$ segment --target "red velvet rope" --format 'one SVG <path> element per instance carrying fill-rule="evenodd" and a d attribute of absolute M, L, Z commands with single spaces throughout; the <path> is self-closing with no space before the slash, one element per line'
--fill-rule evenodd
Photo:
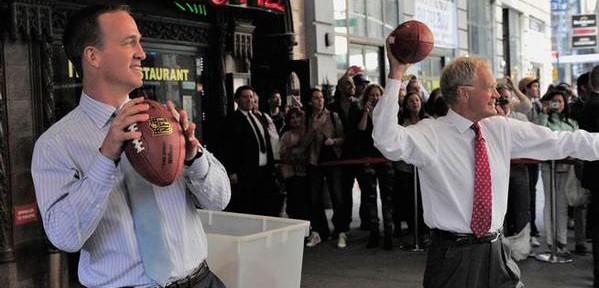
<path fill-rule="evenodd" d="M 347 165 L 370 164 L 378 164 L 387 162 L 391 161 L 383 157 L 364 157 L 362 158 L 346 159 L 331 161 L 322 162 L 317 165 L 320 166 L 324 166 Z M 549 161 L 544 161 L 532 159 L 524 158 L 519 158 L 515 159 L 511 159 L 511 164 L 537 164 Z M 283 161 L 281 160 L 276 162 L 280 164 L 295 165 L 309 165 L 309 163 L 305 161 Z M 567 164 L 575 164 L 577 159 L 569 158 L 565 158 L 567 159 L 556 160 L 555 159 L 556 163 Z"/>

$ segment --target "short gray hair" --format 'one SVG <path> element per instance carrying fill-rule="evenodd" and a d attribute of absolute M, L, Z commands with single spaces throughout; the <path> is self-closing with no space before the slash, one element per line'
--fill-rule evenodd
<path fill-rule="evenodd" d="M 443 68 L 441 76 L 440 85 L 442 95 L 446 98 L 448 104 L 452 104 L 456 102 L 457 98 L 457 88 L 460 86 L 473 85 L 476 79 L 476 73 L 480 67 L 488 67 L 488 61 L 484 58 L 473 56 L 466 56 L 464 57 L 458 57 Z"/>

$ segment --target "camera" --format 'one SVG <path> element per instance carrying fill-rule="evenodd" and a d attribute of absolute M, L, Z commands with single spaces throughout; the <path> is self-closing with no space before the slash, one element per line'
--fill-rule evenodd
<path fill-rule="evenodd" d="M 550 105 L 551 110 L 555 110 L 553 111 L 559 110 L 560 106 L 561 105 L 557 102 L 551 102 Z"/>
<path fill-rule="evenodd" d="M 505 97 L 501 97 L 497 99 L 496 104 L 502 106 L 509 104 L 509 100 Z"/>

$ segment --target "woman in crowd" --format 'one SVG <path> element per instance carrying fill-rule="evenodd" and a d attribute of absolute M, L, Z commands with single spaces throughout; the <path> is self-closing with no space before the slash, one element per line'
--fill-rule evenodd
<path fill-rule="evenodd" d="M 504 224 L 504 234 L 509 242 L 512 258 L 517 261 L 523 260 L 528 258 L 531 250 L 530 231 L 530 206 L 529 183 L 529 174 L 527 164 L 519 163 L 516 161 L 512 161 L 510 168 L 508 192 L 508 204 Z M 512 97 L 513 87 L 507 84 L 499 84 L 496 89 L 500 97 L 496 101 L 496 107 L 499 115 L 503 115 L 510 118 L 528 122 L 526 115 L 513 109 L 514 105 L 512 101 Z"/>
<path fill-rule="evenodd" d="M 379 187 L 382 206 L 383 229 L 384 233 L 383 244 L 383 249 L 388 250 L 392 250 L 393 218 L 392 198 L 393 188 L 393 169 L 391 162 L 385 161 L 383 162 L 378 162 L 359 164 L 357 168 L 358 172 L 357 176 L 360 184 L 363 202 L 366 211 L 370 233 L 367 248 L 374 248 L 378 246 L 380 237 L 377 203 L 377 181 Z M 350 113 L 350 121 L 352 126 L 356 128 L 354 137 L 355 143 L 355 157 L 360 158 L 370 157 L 379 160 L 383 158 L 381 154 L 374 146 L 372 135 L 373 126 L 372 121 L 372 111 L 379 98 L 383 93 L 383 88 L 377 84 L 370 84 L 365 89 L 361 98 L 359 108 Z"/>
<path fill-rule="evenodd" d="M 400 228 L 401 220 L 405 219 L 408 225 L 409 232 L 414 233 L 414 179 L 414 167 L 402 161 L 394 162 L 395 174 L 395 189 L 393 201 L 393 205 L 395 224 L 398 230 Z M 417 123 L 421 120 L 428 117 L 424 110 L 421 97 L 416 93 L 409 93 L 404 99 L 404 109 L 399 118 L 399 124 L 403 126 L 409 126 Z M 424 223 L 422 216 L 422 205 L 420 197 L 420 192 L 418 190 L 418 224 L 420 235 L 428 231 Z"/>
<path fill-rule="evenodd" d="M 281 94 L 278 90 L 273 90 L 268 98 L 269 108 L 269 114 L 272 119 L 275 126 L 277 132 L 282 136 L 282 128 L 285 121 L 285 115 L 286 111 L 281 107 L 282 103 Z"/>
<path fill-rule="evenodd" d="M 424 105 L 424 111 L 429 115 L 434 115 L 433 110 L 434 104 L 436 100 L 442 96 L 440 88 L 436 88 L 432 90 L 428 99 Z"/>
<path fill-rule="evenodd" d="M 346 198 L 342 196 L 341 177 L 341 167 L 334 165 L 326 165 L 326 162 L 337 160 L 341 156 L 344 139 L 344 132 L 342 123 L 337 114 L 325 108 L 324 97 L 320 89 L 314 88 L 310 90 L 311 104 L 311 110 L 308 118 L 306 140 L 308 147 L 308 173 L 310 189 L 310 218 L 313 230 L 306 245 L 312 247 L 320 243 L 322 239 L 327 239 L 330 233 L 324 209 L 323 196 L 323 186 L 325 178 L 333 207 L 332 222 L 334 226 L 333 239 L 337 239 L 337 246 L 344 249 L 347 244 L 347 234 L 349 230 L 350 216 L 347 207 Z"/>
<path fill-rule="evenodd" d="M 569 110 L 567 103 L 570 96 L 570 91 L 558 87 L 549 87 L 547 93 L 542 97 L 541 101 L 543 105 L 542 112 L 539 116 L 539 125 L 545 126 L 554 131 L 573 131 L 579 128 L 577 122 L 570 117 Z M 557 240 L 558 253 L 565 254 L 569 254 L 567 247 L 567 233 L 568 205 L 566 195 L 566 184 L 568 177 L 573 177 L 574 171 L 573 165 L 562 163 L 557 163 L 555 169 L 555 196 Z M 551 214 L 550 189 L 544 189 L 545 193 L 544 220 L 547 245 L 552 246 L 553 240 Z M 544 162 L 541 166 L 543 185 L 545 187 L 550 187 L 550 164 Z"/>
<path fill-rule="evenodd" d="M 281 163 L 280 167 L 282 176 L 283 177 L 287 193 L 286 211 L 288 216 L 295 219 L 310 220 L 309 215 L 310 195 L 308 192 L 308 179 L 306 169 L 307 151 L 306 142 L 306 132 L 304 126 L 304 113 L 300 108 L 294 107 L 286 112 L 285 124 L 288 128 L 281 137 L 280 144 L 280 151 Z"/>

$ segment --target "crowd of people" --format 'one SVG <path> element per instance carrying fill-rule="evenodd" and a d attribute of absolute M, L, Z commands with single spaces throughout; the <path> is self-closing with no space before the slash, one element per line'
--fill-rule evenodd
<path fill-rule="evenodd" d="M 241 151 L 238 143 L 253 142 L 243 146 L 254 146 L 248 171 L 256 172 L 268 166 L 268 172 L 260 177 L 246 178 L 273 188 L 251 191 L 242 191 L 241 187 L 255 187 L 251 185 L 233 185 L 232 199 L 227 210 L 275 216 L 281 215 L 311 221 L 311 234 L 306 240 L 306 247 L 313 247 L 326 240 L 334 240 L 339 248 L 347 248 L 349 227 L 352 220 L 360 220 L 360 229 L 370 231 L 367 248 L 393 249 L 393 236 L 403 235 L 402 224 L 406 223 L 408 234 L 418 233 L 424 245 L 431 243 L 429 237 L 439 227 L 430 227 L 430 221 L 426 221 L 421 192 L 414 179 L 417 168 L 403 157 L 393 161 L 383 155 L 375 145 L 373 138 L 373 111 L 379 100 L 385 93 L 385 87 L 367 80 L 363 74 L 352 67 L 338 80 L 332 99 L 327 99 L 319 88 L 313 88 L 307 93 L 309 101 L 302 105 L 297 99 L 291 103 L 282 103 L 281 91 L 273 91 L 269 98 L 267 113 L 259 112 L 259 105 L 246 107 L 237 96 L 242 90 L 251 90 L 248 97 L 258 97 L 251 87 L 240 87 L 235 94 L 239 109 L 253 115 L 269 115 L 274 121 L 264 117 L 257 117 L 258 127 L 253 127 L 251 121 L 244 120 L 236 127 L 245 126 L 247 139 L 228 140 L 232 150 Z M 567 228 L 576 227 L 574 253 L 587 254 L 585 242 L 589 238 L 586 208 L 590 198 L 589 185 L 583 186 L 583 161 L 569 158 L 557 163 L 555 168 L 556 228 L 551 226 L 550 179 L 551 174 L 548 162 L 512 159 L 509 166 L 509 184 L 505 220 L 500 230 L 512 249 L 511 257 L 516 260 L 526 259 L 538 247 L 541 234 L 536 225 L 536 184 L 540 179 L 545 187 L 544 234 L 549 249 L 553 243 L 553 229 L 557 230 L 557 254 L 569 257 L 571 253 L 567 244 Z M 579 78 L 577 93 L 568 84 L 550 85 L 542 97 L 538 78 L 524 77 L 516 84 L 509 76 L 486 89 L 496 98 L 493 104 L 495 114 L 557 131 L 576 131 L 583 127 L 586 100 L 592 90 L 589 80 L 589 72 Z M 448 115 L 452 106 L 440 88 L 432 89 L 430 94 L 424 89 L 416 76 L 402 76 L 398 91 L 396 117 L 386 120 L 390 126 L 399 125 L 408 129 L 425 119 L 430 120 Z M 241 210 L 235 207 L 236 198 L 246 204 L 256 202 L 273 204 L 267 209 Z M 353 191 L 356 181 L 360 191 L 360 204 L 359 215 L 352 215 Z M 258 152 L 260 142 L 268 142 L 266 153 L 268 161 L 264 162 Z M 236 169 L 224 161 L 233 184 L 237 184 Z M 569 198 L 572 190 L 587 197 L 575 203 Z M 324 208 L 329 207 L 333 210 L 331 232 Z M 248 155 L 236 157 L 227 152 L 236 166 Z M 547 157 L 523 157 L 545 160 Z M 227 129 L 235 130 L 231 121 Z M 277 150 L 274 156 L 268 149 Z M 377 204 L 380 196 L 380 212 Z"/>
<path fill-rule="evenodd" d="M 333 97 L 326 99 L 324 91 L 316 87 L 307 91 L 308 101 L 304 104 L 297 98 L 285 103 L 280 91 L 275 90 L 270 93 L 267 104 L 261 109 L 256 91 L 250 86 L 243 86 L 236 89 L 234 96 L 237 109 L 225 122 L 224 128 L 233 133 L 226 133 L 221 150 L 217 155 L 227 169 L 232 187 L 231 201 L 226 210 L 236 212 L 289 217 L 311 221 L 311 234 L 306 240 L 306 247 L 313 247 L 328 239 L 335 240 L 338 248 L 345 248 L 348 244 L 349 226 L 352 220 L 353 192 L 355 181 L 360 188 L 360 206 L 359 217 L 361 229 L 371 231 L 367 247 L 374 248 L 382 244 L 382 249 L 393 250 L 393 235 L 402 236 L 402 221 L 407 224 L 408 232 L 412 234 L 414 227 L 414 167 L 402 161 L 387 161 L 375 147 L 372 138 L 372 112 L 378 100 L 384 93 L 384 89 L 380 84 L 370 83 L 362 73 L 349 69 L 338 81 Z M 429 96 L 414 75 L 406 80 L 398 101 L 402 109 L 399 113 L 395 124 L 409 126 L 425 118 L 444 116 L 449 109 L 438 89 Z M 418 205 L 419 232 L 424 235 L 428 233 L 422 217 L 422 205 Z M 332 231 L 325 213 L 327 207 L 333 208 Z M 380 230 L 379 208 L 376 201 L 381 195 L 382 234 Z M 422 95 L 426 95 L 429 101 L 425 103 Z"/>
<path fill-rule="evenodd" d="M 352 217 L 352 190 L 356 180 L 360 190 L 360 228 L 371 232 L 367 248 L 377 247 L 381 238 L 377 199 L 380 194 L 383 235 L 383 249 L 393 249 L 392 235 L 402 235 L 402 221 L 407 227 L 407 233 L 414 233 L 414 215 L 418 215 L 418 232 L 425 241 L 429 231 L 422 217 L 422 203 L 419 192 L 414 193 L 414 167 L 404 161 L 387 161 L 374 146 L 372 136 L 372 111 L 385 89 L 379 84 L 371 83 L 359 72 L 353 75 L 356 69 L 349 69 L 338 81 L 333 99 L 327 100 L 319 87 L 308 90 L 309 102 L 304 105 L 298 99 L 283 105 L 281 92 L 275 89 L 269 96 L 266 112 L 261 112 L 257 94 L 251 86 L 244 86 L 237 89 L 235 96 L 237 111 L 229 117 L 226 128 L 238 132 L 226 134 L 237 139 L 226 139 L 222 157 L 230 177 L 234 192 L 228 211 L 287 217 L 309 220 L 312 224 L 312 232 L 306 243 L 307 247 L 312 247 L 329 238 L 337 240 L 340 248 L 347 246 L 347 234 Z M 566 84 L 550 85 L 544 96 L 540 97 L 539 80 L 532 77 L 523 77 L 517 86 L 508 76 L 495 88 L 499 96 L 496 102 L 497 112 L 504 116 L 545 126 L 555 131 L 573 131 L 578 129 L 588 88 L 588 73 L 582 74 L 577 94 Z M 549 164 L 512 161 L 510 172 L 509 205 L 506 217 L 506 234 L 514 244 L 514 257 L 524 259 L 529 255 L 531 246 L 538 247 L 540 234 L 535 224 L 536 185 L 540 169 L 544 187 L 549 187 Z M 560 253 L 567 253 L 566 227 L 575 219 L 576 235 L 575 253 L 586 254 L 586 216 L 585 204 L 570 208 L 566 199 L 566 189 L 579 189 L 582 175 L 582 162 L 557 163 L 556 173 L 557 183 L 558 247 Z M 433 89 L 430 94 L 424 90 L 416 76 L 409 76 L 403 81 L 398 97 L 397 124 L 407 127 L 424 119 L 445 116 L 449 108 L 439 88 Z M 550 203 L 546 200 L 543 212 L 547 244 L 551 246 Z M 333 233 L 329 229 L 324 209 L 331 206 L 333 210 Z M 245 114 L 241 122 L 235 120 L 240 113 Z M 258 152 L 262 141 L 265 152 Z M 246 172 L 236 173 L 241 165 Z M 255 117 L 254 122 L 246 120 L 248 116 Z"/>

